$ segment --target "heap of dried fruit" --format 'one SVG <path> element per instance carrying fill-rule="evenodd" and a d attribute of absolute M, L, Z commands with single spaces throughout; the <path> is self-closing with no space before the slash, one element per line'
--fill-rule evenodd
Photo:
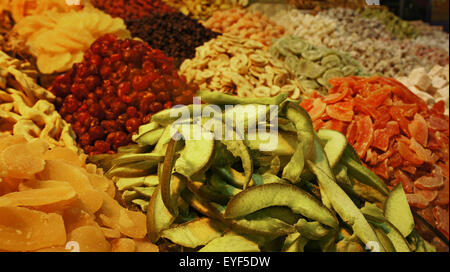
<path fill-rule="evenodd" d="M 116 188 L 112 181 L 104 177 L 101 171 L 94 165 L 85 163 L 85 159 L 79 157 L 77 152 L 64 147 L 49 148 L 48 144 L 43 139 L 32 139 L 28 141 L 22 135 L 1 135 L 0 140 L 0 251 L 40 251 L 59 252 L 78 251 L 82 252 L 131 251 L 158 251 L 158 247 L 145 239 L 147 232 L 144 213 L 126 209 L 115 200 Z"/>
<path fill-rule="evenodd" d="M 98 38 L 106 34 L 114 34 L 122 38 L 131 37 L 123 20 L 119 18 L 113 18 L 107 14 L 97 9 L 91 7 L 78 11 L 73 11 L 66 13 L 61 13 L 54 11 L 48 11 L 40 15 L 35 15 L 26 17 L 14 26 L 13 31 L 18 34 L 19 41 L 24 41 L 27 46 L 30 53 L 37 58 L 37 66 L 40 72 L 44 74 L 49 74 L 68 71 L 74 63 L 82 61 L 84 51 Z"/>
<path fill-rule="evenodd" d="M 411 24 L 407 21 L 403 20 L 392 12 L 386 7 L 383 6 L 383 8 L 366 8 L 360 11 L 359 16 L 369 18 L 373 18 L 381 21 L 385 25 L 387 30 L 394 34 L 398 39 L 412 38 L 416 37 L 419 33 L 417 29 Z"/>
<path fill-rule="evenodd" d="M 363 75 L 364 73 L 360 64 L 345 53 L 330 49 L 325 47 L 315 46 L 307 42 L 298 36 L 292 35 L 288 35 L 275 41 L 269 51 L 277 59 L 282 60 L 291 73 L 296 76 L 304 93 L 309 94 L 315 91 L 325 95 L 330 87 L 329 79 L 339 77 L 354 75 Z"/>
<path fill-rule="evenodd" d="M 356 9 L 358 8 L 362 8 L 366 6 L 366 2 L 365 1 L 355 0 L 326 0 L 328 1 L 320 0 L 289 0 L 288 2 L 293 5 L 294 5 L 299 9 L 311 9 L 318 10 L 330 8 L 341 7 Z"/>
<path fill-rule="evenodd" d="M 68 12 L 71 10 L 77 10 L 81 9 L 86 1 L 82 0 L 76 1 L 71 5 L 68 4 L 68 1 L 64 0 L 4 0 L 0 9 L 0 13 L 3 7 L 11 12 L 13 18 L 15 22 L 18 22 L 24 18 L 31 15 L 38 15 L 50 10 L 61 12 Z"/>
<path fill-rule="evenodd" d="M 162 50 L 168 56 L 174 58 L 175 64 L 178 67 L 184 60 L 195 56 L 195 48 L 215 37 L 220 34 L 206 28 L 194 19 L 190 18 L 179 12 L 173 13 L 156 13 L 141 19 L 127 21 L 127 25 L 133 36 L 141 38 L 153 48 Z"/>
<path fill-rule="evenodd" d="M 198 88 L 193 84 L 186 84 L 184 77 L 178 75 L 171 58 L 166 57 L 159 49 L 153 49 L 147 44 L 141 41 L 128 39 L 120 40 L 114 35 L 105 35 L 94 42 L 90 48 L 85 52 L 83 62 L 75 64 L 72 69 L 56 78 L 49 90 L 59 98 L 57 106 L 61 115 L 71 124 L 78 138 L 78 142 L 87 154 L 106 153 L 116 151 L 118 147 L 130 144 L 132 134 L 136 132 L 141 124 L 148 122 L 153 114 L 165 108 L 170 108 L 176 104 L 192 103 L 192 97 Z"/>
<path fill-rule="evenodd" d="M 129 146 L 119 154 L 95 156 L 89 159 L 98 163 L 115 182 L 125 200 L 141 207 L 147 214 L 147 227 L 149 240 L 154 243 L 173 243 L 175 250 L 210 252 L 249 252 L 266 251 L 305 252 L 309 251 L 338 252 L 365 251 L 371 243 L 384 252 L 435 251 L 434 247 L 422 239 L 414 230 L 414 219 L 401 184 L 390 192 L 383 181 L 362 164 L 342 133 L 330 130 L 314 132 L 312 121 L 305 110 L 296 103 L 286 100 L 287 94 L 281 94 L 274 98 L 240 98 L 222 93 L 205 91 L 197 94 L 205 104 L 200 105 L 203 111 L 214 112 L 214 118 L 200 116 L 195 123 L 196 109 L 188 106 L 179 108 L 182 118 L 172 116 L 172 108 L 154 115 L 151 122 L 140 127 L 140 132 L 134 139 L 138 145 Z M 252 130 L 251 127 L 270 125 L 283 119 L 278 131 Z M 249 112 L 258 112 L 250 117 Z"/>
<path fill-rule="evenodd" d="M 195 83 L 202 89 L 232 94 L 242 97 L 264 97 L 275 96 L 281 93 L 288 93 L 289 97 L 295 100 L 300 100 L 300 87 L 293 74 L 286 69 L 281 61 L 273 58 L 269 52 L 263 50 L 263 44 L 253 40 L 240 38 L 225 34 L 207 42 L 203 45 L 196 48 L 196 54 L 195 58 L 185 60 L 180 67 L 180 73 L 186 76 L 187 81 Z"/>
<path fill-rule="evenodd" d="M 205 20 L 211 17 L 215 11 L 220 10 L 226 10 L 235 7 L 242 6 L 246 6 L 249 1 L 247 0 L 162 0 L 170 6 L 177 8 L 181 12 L 186 15 L 192 18 L 198 19 Z"/>
<path fill-rule="evenodd" d="M 176 9 L 167 5 L 164 1 L 158 0 L 149 0 L 145 1 L 139 0 L 117 0 L 113 1 L 103 0 L 91 0 L 92 4 L 96 7 L 104 11 L 114 17 L 119 17 L 125 20 L 136 19 L 145 17 L 155 13 L 175 12 Z"/>
<path fill-rule="evenodd" d="M 315 129 L 328 128 L 340 131 L 345 134 L 349 142 L 356 150 L 359 157 L 380 177 L 390 186 L 394 186 L 400 183 L 403 185 L 409 204 L 448 238 L 449 232 L 448 218 L 449 190 L 449 116 L 444 114 L 445 104 L 442 100 L 429 109 L 426 103 L 395 79 L 375 76 L 369 78 L 355 77 L 337 78 L 329 80 L 332 86 L 327 96 L 305 99 L 301 104 L 309 113 L 314 123 Z"/>
<path fill-rule="evenodd" d="M 258 41 L 262 43 L 267 47 L 271 45 L 273 40 L 280 38 L 285 34 L 285 28 L 279 25 L 260 12 L 252 12 L 245 9 L 233 8 L 235 9 L 221 10 L 214 12 L 213 16 L 203 23 L 204 26 L 218 32 Z"/>

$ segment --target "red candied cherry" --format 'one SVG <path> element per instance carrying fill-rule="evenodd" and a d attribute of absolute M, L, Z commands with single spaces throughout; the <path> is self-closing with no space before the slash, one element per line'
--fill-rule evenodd
<path fill-rule="evenodd" d="M 88 109 L 90 115 L 91 115 L 99 119 L 103 119 L 104 116 L 105 118 L 105 113 L 100 105 L 101 104 L 95 103 L 91 105 L 90 105 Z"/>
<path fill-rule="evenodd" d="M 123 80 L 127 78 L 130 73 L 130 70 L 128 66 L 127 65 L 123 65 L 121 66 L 117 69 L 116 73 L 120 79 L 121 78 Z"/>
<path fill-rule="evenodd" d="M 136 132 L 139 128 L 140 124 L 141 126 L 141 121 L 137 118 L 131 118 L 127 120 L 125 126 L 128 132 L 132 133 Z"/>
<path fill-rule="evenodd" d="M 110 110 L 106 110 L 104 111 L 105 119 L 108 120 L 112 120 L 116 119 L 116 114 L 115 114 Z"/>
<path fill-rule="evenodd" d="M 152 82 L 152 90 L 156 92 L 158 92 L 165 91 L 166 87 L 164 81 L 160 77 L 156 79 Z"/>
<path fill-rule="evenodd" d="M 87 129 L 84 127 L 80 121 L 76 121 L 76 117 L 75 119 L 74 117 L 75 123 L 72 124 L 72 127 L 74 131 L 76 134 L 77 135 L 81 135 L 85 133 Z"/>
<path fill-rule="evenodd" d="M 131 91 L 131 86 L 129 82 L 124 82 L 120 83 L 118 88 L 117 90 L 117 94 L 120 100 L 121 100 L 126 103 L 131 103 L 132 99 L 130 95 Z"/>
<path fill-rule="evenodd" d="M 114 63 L 122 60 L 122 56 L 120 54 L 114 53 L 116 54 L 112 54 L 109 58 L 113 64 Z"/>
<path fill-rule="evenodd" d="M 141 112 L 147 112 L 151 104 L 156 101 L 156 95 L 150 92 L 148 93 L 146 93 L 142 98 L 139 103 L 139 108 Z"/>
<path fill-rule="evenodd" d="M 172 108 L 173 104 L 173 102 L 171 101 L 167 101 L 164 105 L 164 109 L 168 109 Z"/>
<path fill-rule="evenodd" d="M 113 113 L 118 116 L 119 115 L 123 113 L 127 110 L 127 104 L 120 100 L 115 100 L 115 101 L 111 103 L 110 108 Z"/>
<path fill-rule="evenodd" d="M 168 94 L 169 93 L 162 91 L 164 92 L 159 92 L 157 95 L 157 101 L 161 102 L 162 103 L 163 103 L 169 100 L 170 98 Z"/>
<path fill-rule="evenodd" d="M 116 131 L 120 129 L 120 125 L 114 120 L 103 120 L 102 122 L 101 120 L 101 125 L 104 129 L 105 132 L 110 133 Z"/>
<path fill-rule="evenodd" d="M 150 107 L 150 111 L 154 113 L 161 111 L 163 109 L 163 105 L 159 102 L 155 102 L 151 104 Z"/>
<path fill-rule="evenodd" d="M 67 113 L 73 113 L 77 112 L 77 111 L 81 105 L 81 102 L 75 98 L 76 97 L 72 94 L 71 94 L 67 96 L 64 101 L 64 106 Z"/>
<path fill-rule="evenodd" d="M 83 148 L 86 154 L 90 155 L 94 155 L 96 151 L 94 146 L 90 145 L 86 145 L 84 146 L 83 147 Z"/>
<path fill-rule="evenodd" d="M 79 143 L 82 145 L 90 145 L 92 141 L 91 136 L 87 133 L 85 133 L 81 135 L 79 139 Z"/>
<path fill-rule="evenodd" d="M 74 121 L 75 120 L 72 114 L 68 114 L 64 116 L 64 120 L 68 123 L 72 124 Z"/>
<path fill-rule="evenodd" d="M 84 83 L 74 83 L 73 85 L 72 83 L 71 90 L 72 94 L 74 94 L 77 99 L 82 100 L 87 97 L 89 93 L 89 89 L 87 87 Z"/>
<path fill-rule="evenodd" d="M 77 112 L 76 115 L 77 121 L 81 122 L 83 124 L 88 123 L 90 118 L 90 117 L 89 113 L 85 111 L 80 111 L 82 112 Z M 84 104 L 83 106 L 85 106 Z"/>
<path fill-rule="evenodd" d="M 93 141 L 101 139 L 103 139 L 105 135 L 105 131 L 104 131 L 103 127 L 99 126 L 93 126 L 89 129 L 88 133 Z"/>
<path fill-rule="evenodd" d="M 133 89 L 139 92 L 148 89 L 150 83 L 146 77 L 138 75 L 137 75 L 133 77 L 132 81 L 132 85 Z"/>
<path fill-rule="evenodd" d="M 184 104 L 183 102 L 184 100 L 182 96 L 177 96 L 176 98 L 175 96 L 174 103 L 176 105 Z"/>
<path fill-rule="evenodd" d="M 101 140 L 97 140 L 96 142 L 95 140 L 94 146 L 95 150 L 101 154 L 103 153 L 107 153 L 110 149 L 110 144 L 105 141 Z"/>
<path fill-rule="evenodd" d="M 145 124 L 149 123 L 151 121 L 152 115 L 151 113 L 146 115 L 142 118 L 142 123 Z"/>
<path fill-rule="evenodd" d="M 103 78 L 108 78 L 113 72 L 112 68 L 109 66 L 104 65 L 100 70 L 100 73 Z"/>
<path fill-rule="evenodd" d="M 127 112 L 126 112 L 129 117 L 134 118 L 132 117 L 136 117 L 138 116 L 138 112 L 136 108 L 137 107 L 131 106 L 127 108 Z"/>
<path fill-rule="evenodd" d="M 125 113 L 120 115 L 117 118 L 117 123 L 122 127 L 120 128 L 126 129 L 126 122 L 129 118 L 127 114 Z"/>

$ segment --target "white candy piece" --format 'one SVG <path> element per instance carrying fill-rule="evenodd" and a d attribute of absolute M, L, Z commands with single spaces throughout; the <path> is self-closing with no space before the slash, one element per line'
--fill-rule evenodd
<path fill-rule="evenodd" d="M 435 66 L 429 71 L 428 75 L 431 77 L 440 76 L 444 74 L 444 67 L 440 66 L 441 65 L 437 65 Z"/>
<path fill-rule="evenodd" d="M 432 87 L 438 89 L 440 89 L 446 86 L 447 84 L 448 86 L 448 81 L 440 77 L 436 76 L 434 77 L 432 77 Z"/>
<path fill-rule="evenodd" d="M 410 83 L 417 87 L 423 91 L 428 91 L 428 90 L 432 83 L 430 78 L 423 67 L 421 67 L 413 70 L 409 76 Z"/>
<path fill-rule="evenodd" d="M 446 86 L 440 89 L 436 92 L 436 96 L 442 98 L 446 98 L 448 102 L 449 94 L 449 85 Z"/>

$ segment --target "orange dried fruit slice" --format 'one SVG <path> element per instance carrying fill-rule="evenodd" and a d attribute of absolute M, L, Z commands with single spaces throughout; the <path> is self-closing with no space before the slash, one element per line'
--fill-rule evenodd
<path fill-rule="evenodd" d="M 4 148 L 0 155 L 0 160 L 4 166 L 3 168 L 5 168 L 9 177 L 18 178 L 33 178 L 34 174 L 38 173 L 43 170 L 45 166 L 45 162 L 43 158 L 43 147 L 40 142 L 34 141 L 29 143 L 23 144 L 17 144 Z"/>
<path fill-rule="evenodd" d="M 111 249 L 111 245 L 106 239 L 102 231 L 98 226 L 89 225 L 87 226 L 82 226 L 71 231 L 68 237 L 68 241 L 72 241 L 78 243 L 80 252 L 109 252 Z"/>
<path fill-rule="evenodd" d="M 445 209 L 439 206 L 437 206 L 433 208 L 433 214 L 436 221 L 436 223 L 437 229 L 445 235 L 448 240 L 449 236 L 449 213 L 448 209 Z"/>
<path fill-rule="evenodd" d="M 113 239 L 111 242 L 111 251 L 114 252 L 135 252 L 136 248 L 136 245 L 134 240 L 129 238 L 121 238 L 117 239 Z"/>
<path fill-rule="evenodd" d="M 429 204 L 429 202 L 423 195 L 419 194 L 406 194 L 407 199 L 410 206 L 422 209 L 426 208 Z"/>
<path fill-rule="evenodd" d="M 325 111 L 327 106 L 326 104 L 322 102 L 320 98 L 316 98 L 313 103 L 312 106 L 312 108 L 308 112 L 313 122 L 314 121 L 318 119 L 322 116 Z"/>
<path fill-rule="evenodd" d="M 106 226 L 115 229 L 119 231 L 123 234 L 129 237 L 134 238 L 143 238 L 147 233 L 146 220 L 146 216 L 141 212 L 132 211 L 127 209 L 123 207 L 114 199 L 106 193 L 103 193 L 103 204 L 98 212 L 100 221 Z"/>
<path fill-rule="evenodd" d="M 82 201 L 91 212 L 94 213 L 99 209 L 102 203 L 103 199 L 100 192 L 95 190 L 91 184 L 85 170 L 60 160 L 47 160 L 44 170 L 38 174 L 39 178 L 45 180 L 59 180 L 68 182 L 75 190 Z"/>
<path fill-rule="evenodd" d="M 400 155 L 403 159 L 404 160 L 408 161 L 412 164 L 416 166 L 418 166 L 422 165 L 424 161 L 419 158 L 416 154 L 416 153 L 411 150 L 408 145 L 407 145 L 403 142 L 399 141 L 398 144 L 398 151 Z"/>
<path fill-rule="evenodd" d="M 414 189 L 415 193 L 418 194 L 422 195 L 427 201 L 431 203 L 432 202 L 436 199 L 438 195 L 438 191 L 434 190 L 424 190 L 416 188 Z"/>
<path fill-rule="evenodd" d="M 66 233 L 63 220 L 59 214 L 53 213 L 46 213 L 22 207 L 0 207 L 0 250 L 19 252 L 24 251 L 31 251 L 54 246 L 63 246 L 66 242 Z"/>
<path fill-rule="evenodd" d="M 79 156 L 76 152 L 68 148 L 62 147 L 55 147 L 47 151 L 44 155 L 44 159 L 47 160 L 61 160 L 67 163 L 73 164 L 75 166 L 79 167 L 83 167 L 84 165 Z"/>
<path fill-rule="evenodd" d="M 444 186 L 439 190 L 438 195 L 434 203 L 438 205 L 448 205 L 449 203 L 449 181 L 448 179 L 444 179 Z"/>
<path fill-rule="evenodd" d="M 69 185 L 66 186 L 63 186 L 50 188 L 36 189 L 27 190 L 19 192 L 13 192 L 0 197 L 0 206 L 17 206 L 30 207 L 34 209 L 49 212 L 61 211 L 77 199 L 77 195 L 74 189 Z"/>
<path fill-rule="evenodd" d="M 428 143 L 428 127 L 427 123 L 425 119 L 421 114 L 418 113 L 414 115 L 414 119 L 413 120 L 408 126 L 408 130 L 412 138 L 417 139 L 415 140 L 423 146 L 426 147 Z"/>
<path fill-rule="evenodd" d="M 357 152 L 360 158 L 364 158 L 369 147 L 372 145 L 373 141 L 373 124 L 371 119 L 370 116 L 364 116 L 357 121 L 357 135 L 356 142 L 353 146 Z"/>
<path fill-rule="evenodd" d="M 136 248 L 136 252 L 159 252 L 159 247 L 145 239 L 134 239 Z"/>
<path fill-rule="evenodd" d="M 414 191 L 414 184 L 410 177 L 401 170 L 396 170 L 394 174 L 395 178 L 401 182 L 404 190 L 405 190 L 406 193 L 413 193 Z"/>
<path fill-rule="evenodd" d="M 443 178 L 441 176 L 441 178 L 433 176 L 422 176 L 415 180 L 414 185 L 416 187 L 423 190 L 435 190 L 440 188 L 444 186 Z"/>
<path fill-rule="evenodd" d="M 67 234 L 68 233 L 77 228 L 88 225 L 97 225 L 95 220 L 95 216 L 88 210 L 82 202 L 78 199 L 71 205 L 64 210 L 62 214 L 65 224 Z"/>

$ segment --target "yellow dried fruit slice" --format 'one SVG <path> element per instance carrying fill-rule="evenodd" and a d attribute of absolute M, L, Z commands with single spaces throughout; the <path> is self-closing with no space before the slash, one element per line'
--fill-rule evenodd
<path fill-rule="evenodd" d="M 70 185 L 50 188 L 38 189 L 33 189 L 20 192 L 13 192 L 0 197 L 0 207 L 11 206 L 19 206 L 30 207 L 34 209 L 43 211 L 48 212 L 53 212 L 58 211 L 63 209 L 69 205 L 76 200 L 77 196 L 76 192 Z"/>
<path fill-rule="evenodd" d="M 64 222 L 61 216 L 55 213 L 46 213 L 39 211 L 35 211 L 27 208 L 19 207 L 0 207 L 0 250 L 19 252 L 22 251 L 29 251 L 56 246 L 63 246 L 66 242 L 66 232 L 64 226 Z"/>
<path fill-rule="evenodd" d="M 22 144 L 18 144 L 7 147 L 0 153 L 0 159 L 1 163 L 6 170 L 9 177 L 18 178 L 32 178 L 34 174 L 38 173 L 44 169 L 45 163 L 43 156 L 43 148 L 38 141 L 32 143 Z"/>
<path fill-rule="evenodd" d="M 110 197 L 107 193 L 103 193 L 103 203 L 99 211 L 99 218 L 102 223 L 106 226 L 119 231 L 123 234 L 129 237 L 134 238 L 144 238 L 147 233 L 146 222 L 146 217 L 143 213 L 134 211 L 128 210 L 120 205 L 116 200 Z"/>
<path fill-rule="evenodd" d="M 71 231 L 68 237 L 68 240 L 78 243 L 80 252 L 108 252 L 111 250 L 111 246 L 109 242 L 108 242 L 103 234 L 102 230 L 97 226 L 93 226 L 82 226 Z"/>

